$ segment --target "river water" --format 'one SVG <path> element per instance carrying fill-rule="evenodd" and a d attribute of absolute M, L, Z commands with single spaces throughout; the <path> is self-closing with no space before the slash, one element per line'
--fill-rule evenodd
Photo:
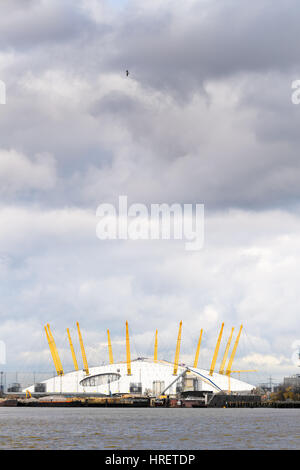
<path fill-rule="evenodd" d="M 91 409 L 35 408 L 0 408 L 0 449 L 113 449 L 117 450 L 130 449 L 168 450 L 223 449 L 300 449 L 300 410 L 296 409 L 154 409 L 95 408 Z"/>

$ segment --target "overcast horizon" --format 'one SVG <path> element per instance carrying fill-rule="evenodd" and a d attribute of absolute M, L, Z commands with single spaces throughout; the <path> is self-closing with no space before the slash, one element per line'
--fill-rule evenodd
<path fill-rule="evenodd" d="M 53 367 L 43 327 L 50 322 L 65 370 L 73 367 L 65 328 L 70 328 L 75 341 L 75 322 L 79 320 L 90 366 L 108 361 L 106 331 L 109 327 L 115 359 L 125 360 L 125 320 L 129 320 L 132 356 L 153 356 L 154 332 L 158 328 L 158 358 L 174 361 L 179 321 L 183 320 L 181 362 L 192 362 L 201 327 L 204 331 L 199 364 L 209 368 L 222 321 L 225 327 L 217 365 L 219 365 L 231 327 L 244 327 L 233 368 L 259 370 L 257 374 L 241 375 L 241 379 L 258 384 L 272 375 L 276 381 L 300 371 L 291 357 L 300 346 L 299 311 L 300 217 L 300 105 L 292 104 L 292 83 L 300 78 L 299 30 L 300 12 L 297 0 L 274 1 L 216 0 L 77 0 L 1 0 L 0 79 L 6 86 L 6 104 L 0 104 L 0 293 L 0 338 L 7 346 L 7 364 L 0 371 L 51 371 Z M 96 209 L 102 203 L 116 204 L 120 195 L 126 195 L 130 204 L 205 204 L 204 248 L 199 251 L 186 251 L 182 240 L 98 240 Z"/>

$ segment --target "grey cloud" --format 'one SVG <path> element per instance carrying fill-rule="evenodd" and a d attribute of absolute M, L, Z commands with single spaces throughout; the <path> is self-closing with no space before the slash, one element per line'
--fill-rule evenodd
<path fill-rule="evenodd" d="M 64 0 L 60 2 L 56 0 L 49 2 L 41 0 L 33 0 L 31 1 L 5 1 L 3 6 L 1 3 L 2 17 L 2 32 L 0 42 L 0 47 L 3 49 L 23 51 L 29 48 L 36 47 L 41 45 L 45 46 L 51 42 L 60 43 L 69 40 L 89 29 L 93 29 L 93 23 L 79 6 L 68 0 Z"/>
<path fill-rule="evenodd" d="M 228 1 L 203 4 L 175 4 L 173 11 L 163 7 L 157 10 L 131 3 L 128 10 L 112 17 L 108 35 L 97 33 L 98 24 L 92 25 L 93 18 L 67 2 L 51 7 L 56 14 L 63 8 L 82 19 L 83 36 L 71 35 L 66 42 L 57 36 L 57 45 L 52 45 L 49 59 L 45 53 L 51 47 L 45 43 L 42 49 L 31 52 L 32 63 L 29 69 L 24 53 L 16 56 L 7 70 L 9 99 L 1 118 L 2 148 L 18 148 L 29 154 L 49 152 L 56 158 L 59 178 L 55 192 L 43 199 L 46 204 L 97 204 L 104 197 L 114 197 L 117 192 L 124 192 L 137 199 L 196 200 L 206 203 L 208 207 L 266 207 L 292 205 L 298 198 L 298 169 L 297 150 L 299 114 L 297 107 L 291 105 L 290 96 L 289 67 L 295 72 L 298 59 L 294 37 L 297 12 L 294 1 L 274 5 L 267 1 L 247 4 Z M 65 81 L 70 80 L 70 96 L 61 95 L 59 74 L 55 86 L 40 92 L 40 83 L 47 83 L 47 73 L 58 70 Z M 217 89 L 225 86 L 231 94 L 237 89 L 237 104 L 219 102 Z M 30 72 L 37 83 L 35 88 L 24 88 L 24 79 Z M 287 167 L 279 183 L 276 164 Z M 33 7 L 46 14 L 47 8 L 34 2 Z M 128 169 L 121 178 L 118 174 L 124 161 Z M 88 89 L 73 87 L 76 80 L 82 81 Z M 130 75 L 126 81 L 125 70 L 130 67 Z M 286 24 L 288 17 L 291 21 L 288 29 Z M 102 184 L 96 183 L 97 174 Z M 283 37 L 278 32 L 285 30 Z"/>
<path fill-rule="evenodd" d="M 293 0 L 277 3 L 267 0 L 255 2 L 228 0 L 224 2 L 198 2 L 190 5 L 187 1 L 183 7 L 177 4 L 172 10 L 164 11 L 158 16 L 156 11 L 140 8 L 134 2 L 124 22 L 118 30 L 116 37 L 119 52 L 112 62 L 116 70 L 121 60 L 126 63 L 136 77 L 144 83 L 165 91 L 179 90 L 179 94 L 187 94 L 201 86 L 205 80 L 224 77 L 243 72 L 262 72 L 290 67 L 299 63 L 298 38 L 298 28 L 299 18 L 297 1 Z"/>
<path fill-rule="evenodd" d="M 115 116 L 116 119 L 125 121 L 132 118 L 132 116 L 138 114 L 139 116 L 145 112 L 146 108 L 138 100 L 133 97 L 127 95 L 123 92 L 117 91 L 107 93 L 103 98 L 95 102 L 92 106 L 90 111 L 93 116 L 100 117 L 105 113 Z"/>

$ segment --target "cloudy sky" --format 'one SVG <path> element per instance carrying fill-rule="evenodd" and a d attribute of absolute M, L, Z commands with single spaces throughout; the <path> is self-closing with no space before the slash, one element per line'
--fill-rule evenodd
<path fill-rule="evenodd" d="M 7 345 L 7 363 L 3 370 L 52 370 L 53 366 L 43 330 L 44 323 L 50 322 L 66 370 L 73 367 L 65 330 L 70 327 L 78 351 L 75 322 L 80 321 L 90 365 L 107 362 L 106 329 L 110 328 L 115 359 L 125 360 L 125 320 L 129 320 L 133 356 L 152 356 L 155 328 L 159 330 L 159 357 L 173 360 L 179 321 L 183 320 L 181 359 L 190 362 L 194 355 L 200 328 L 204 329 L 200 361 L 202 366 L 209 367 L 221 322 L 225 321 L 225 332 L 220 352 L 221 357 L 230 328 L 245 325 L 234 366 L 241 369 L 257 368 L 260 372 L 244 378 L 257 383 L 270 375 L 279 380 L 285 375 L 299 372 L 291 358 L 299 339 L 300 191 L 300 107 L 291 103 L 292 82 L 300 78 L 299 28 L 300 16 L 298 0 L 184 0 L 1 0 L 0 78 L 6 85 L 6 105 L 0 105 L 0 337 Z M 127 195 L 129 203 L 201 203 L 205 205 L 205 242 L 202 251 L 188 252 L 181 241 L 100 241 L 96 236 L 96 208 L 103 202 L 116 203 L 120 195 Z"/>

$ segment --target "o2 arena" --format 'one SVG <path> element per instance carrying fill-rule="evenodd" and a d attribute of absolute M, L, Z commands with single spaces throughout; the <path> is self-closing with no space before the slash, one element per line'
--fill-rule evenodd
<path fill-rule="evenodd" d="M 59 394 L 95 396 L 104 396 L 108 397 L 115 396 L 135 395 L 154 397 L 175 396 L 183 392 L 188 392 L 196 394 L 211 393 L 244 393 L 248 394 L 254 390 L 255 386 L 232 377 L 233 372 L 251 372 L 249 371 L 233 371 L 232 367 L 243 325 L 241 325 L 229 357 L 229 353 L 234 329 L 232 328 L 230 337 L 227 341 L 218 373 L 215 370 L 223 333 L 224 323 L 222 325 L 212 359 L 210 370 L 205 370 L 198 367 L 199 356 L 203 330 L 201 329 L 193 365 L 187 365 L 179 363 L 182 323 L 180 322 L 174 361 L 170 362 L 157 359 L 157 329 L 155 336 L 154 353 L 153 358 L 138 358 L 131 361 L 128 322 L 126 322 L 126 362 L 114 362 L 109 330 L 107 330 L 108 342 L 109 364 L 89 368 L 79 325 L 77 321 L 77 327 L 83 365 L 83 369 L 79 368 L 69 329 L 67 329 L 69 343 L 74 365 L 74 371 L 64 373 L 56 345 L 49 325 L 45 326 L 45 331 L 53 361 L 58 375 L 32 386 L 22 391 L 31 394 L 41 393 L 48 394 Z"/>

